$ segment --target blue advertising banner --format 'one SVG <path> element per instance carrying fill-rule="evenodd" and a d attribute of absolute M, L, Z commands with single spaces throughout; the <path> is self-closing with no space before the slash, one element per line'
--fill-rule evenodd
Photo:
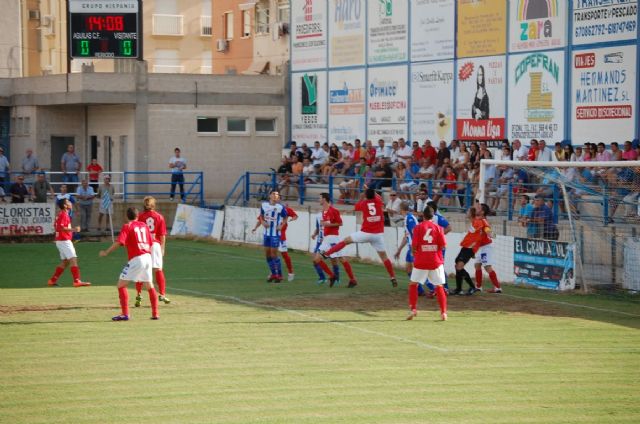
<path fill-rule="evenodd" d="M 200 208 L 183 204 L 179 204 L 176 212 L 174 221 L 171 232 L 171 235 L 190 235 L 202 237 L 208 237 L 212 235 L 213 230 L 216 217 L 216 211 L 209 209 Z"/>
<path fill-rule="evenodd" d="M 514 265 L 515 283 L 535 286 L 541 288 L 559 290 L 571 290 L 575 288 L 575 263 L 574 256 L 575 244 L 546 240 L 514 237 Z"/>

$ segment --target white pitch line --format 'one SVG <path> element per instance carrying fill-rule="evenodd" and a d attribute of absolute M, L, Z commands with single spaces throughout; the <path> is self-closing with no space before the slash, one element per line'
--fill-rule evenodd
<path fill-rule="evenodd" d="M 360 332 L 394 340 L 414 345 L 427 350 L 435 350 L 441 352 L 449 352 L 449 350 L 444 348 L 414 340 L 367 329 L 339 322 L 328 320 L 317 316 L 309 315 L 299 311 L 271 305 L 258 303 L 232 296 L 216 294 L 184 289 L 173 288 L 172 291 L 176 291 L 191 294 L 229 300 L 242 304 L 254 307 L 263 308 L 264 307 L 299 316 L 309 319 L 346 328 Z"/>

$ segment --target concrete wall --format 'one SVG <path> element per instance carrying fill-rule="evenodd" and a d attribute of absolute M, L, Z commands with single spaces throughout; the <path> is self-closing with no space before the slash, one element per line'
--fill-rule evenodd
<path fill-rule="evenodd" d="M 2 33 L 0 45 L 0 77 L 18 77 L 22 76 L 22 60 L 20 47 L 21 45 L 20 19 L 20 10 L 19 3 L 15 1 L 2 2 L 2 13 L 0 13 L 0 26 Z"/>

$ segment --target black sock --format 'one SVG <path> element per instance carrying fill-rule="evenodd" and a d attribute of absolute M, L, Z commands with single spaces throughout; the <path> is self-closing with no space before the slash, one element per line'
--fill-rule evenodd
<path fill-rule="evenodd" d="M 475 288 L 475 285 L 472 280 L 469 273 L 465 270 L 463 268 L 462 272 L 463 271 L 464 280 L 468 283 L 471 288 Z"/>
<path fill-rule="evenodd" d="M 463 275 L 461 270 L 456 270 L 456 291 L 458 292 L 462 290 Z"/>

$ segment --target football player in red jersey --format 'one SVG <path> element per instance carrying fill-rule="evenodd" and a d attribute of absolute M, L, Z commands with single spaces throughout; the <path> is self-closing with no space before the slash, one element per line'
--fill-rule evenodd
<path fill-rule="evenodd" d="M 151 249 L 153 273 L 155 276 L 159 294 L 159 301 L 169 305 L 170 300 L 166 295 L 166 282 L 163 270 L 163 258 L 165 253 L 166 235 L 167 233 L 165 219 L 160 213 L 156 211 L 156 199 L 151 196 L 146 196 L 143 201 L 144 207 L 144 211 L 138 216 L 138 220 L 146 224 L 149 228 L 152 238 L 152 245 Z M 136 282 L 136 299 L 134 305 L 138 308 L 141 304 L 141 292 L 143 284 L 140 282 Z"/>
<path fill-rule="evenodd" d="M 100 256 L 105 257 L 121 246 L 125 246 L 128 254 L 128 262 L 123 269 L 117 285 L 121 309 L 121 314 L 113 317 L 112 321 L 129 321 L 128 295 L 127 286 L 130 281 L 141 281 L 148 290 L 152 311 L 151 319 L 155 320 L 159 319 L 157 294 L 152 281 L 152 264 L 151 249 L 152 237 L 148 227 L 145 223 L 138 221 L 138 212 L 137 208 L 129 207 L 127 211 L 128 222 L 122 226 L 118 239 L 106 250 L 100 251 Z"/>
<path fill-rule="evenodd" d="M 482 236 L 477 244 L 477 251 L 475 257 L 475 264 L 476 290 L 482 291 L 482 275 L 483 277 L 482 267 L 485 268 L 494 287 L 487 292 L 492 293 L 502 293 L 501 285 L 499 281 L 496 273 L 492 266 L 493 262 L 493 234 L 490 225 L 486 219 L 487 215 L 490 211 L 489 207 L 485 204 L 476 203 L 476 217 L 483 220 L 484 224 L 482 232 Z"/>
<path fill-rule="evenodd" d="M 55 243 L 60 254 L 61 262 L 56 268 L 54 273 L 48 281 L 48 286 L 59 286 L 58 280 L 66 268 L 71 264 L 71 271 L 73 278 L 73 286 L 78 287 L 89 286 L 90 283 L 81 281 L 80 276 L 80 272 L 77 261 L 77 257 L 72 240 L 73 232 L 80 232 L 80 227 L 71 227 L 71 220 L 68 211 L 72 209 L 72 204 L 66 197 L 57 202 L 58 206 L 61 210 L 55 221 Z"/>
<path fill-rule="evenodd" d="M 393 266 L 386 253 L 384 241 L 384 204 L 381 197 L 371 188 L 366 188 L 365 193 L 365 197 L 355 205 L 355 212 L 362 212 L 363 220 L 361 230 L 352 234 L 326 251 L 321 252 L 322 256 L 326 258 L 337 252 L 352 243 L 368 243 L 375 249 L 383 263 L 391 279 L 392 286 L 397 288 L 397 282 Z"/>
<path fill-rule="evenodd" d="M 286 241 L 286 231 L 288 226 L 288 222 L 295 221 L 298 217 L 295 211 L 286 204 L 285 207 L 287 214 L 287 218 L 285 218 L 284 223 L 281 229 L 280 243 L 278 249 L 284 261 L 287 268 L 288 274 L 288 281 L 290 282 L 294 280 L 295 276 L 293 267 L 291 259 L 288 253 L 288 249 Z"/>
<path fill-rule="evenodd" d="M 443 287 L 446 281 L 446 278 L 443 265 L 444 261 L 443 250 L 446 246 L 446 241 L 442 227 L 432 221 L 433 215 L 433 209 L 427 205 L 423 213 L 424 220 L 414 228 L 412 239 L 412 249 L 414 256 L 414 266 L 411 274 L 408 292 L 410 312 L 406 319 L 411 321 L 417 314 L 418 284 L 422 284 L 428 280 L 435 286 L 435 294 L 440 307 L 441 316 L 442 320 L 447 320 L 447 307 L 446 294 Z"/>

